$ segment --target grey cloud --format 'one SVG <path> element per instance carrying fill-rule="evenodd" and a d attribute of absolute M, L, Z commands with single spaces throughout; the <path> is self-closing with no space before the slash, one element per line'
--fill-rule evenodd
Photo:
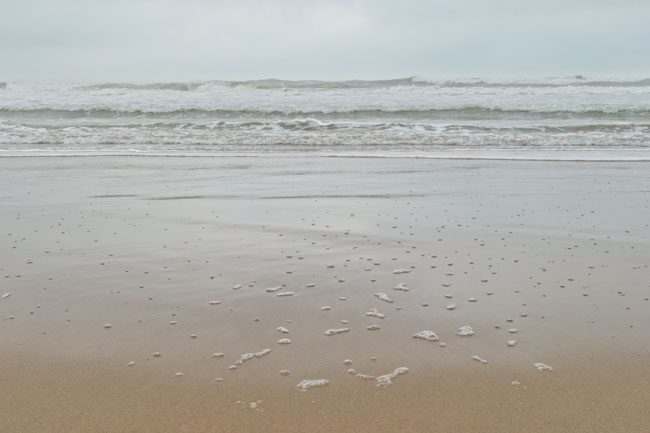
<path fill-rule="evenodd" d="M 4 1 L 0 22 L 0 80 L 80 81 L 132 80 L 244 79 L 273 77 L 288 78 L 379 78 L 415 75 L 430 77 L 443 76 L 491 76 L 580 74 L 650 76 L 650 40 L 647 24 L 650 20 L 650 6 L 647 1 L 519 1 L 508 0 L 422 1 L 413 0 L 393 1 L 253 1 L 164 1 L 25 1 Z"/>

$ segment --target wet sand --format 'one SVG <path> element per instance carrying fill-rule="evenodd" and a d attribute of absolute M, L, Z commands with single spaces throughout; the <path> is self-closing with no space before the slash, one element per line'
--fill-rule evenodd
<path fill-rule="evenodd" d="M 436 432 L 641 432 L 650 424 L 648 393 L 650 382 L 650 227 L 650 163 L 606 162 L 483 161 L 337 158 L 280 158 L 35 157 L 0 159 L 0 297 L 0 424 L 5 432 L 193 432 L 197 431 Z M 306 379 L 326 379 L 329 383 L 301 392 L 296 386 Z M 470 326 L 474 335 L 456 335 L 463 326 Z M 327 330 L 349 330 L 327 336 Z"/>

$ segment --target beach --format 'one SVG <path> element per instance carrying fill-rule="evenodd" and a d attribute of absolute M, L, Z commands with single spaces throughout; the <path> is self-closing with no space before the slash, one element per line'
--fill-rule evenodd
<path fill-rule="evenodd" d="M 647 396 L 650 383 L 650 163 L 642 161 L 575 161 L 281 156 L 12 156 L 0 158 L 0 360 L 0 424 L 2 432 L 407 432 L 641 432 L 650 424 Z"/>

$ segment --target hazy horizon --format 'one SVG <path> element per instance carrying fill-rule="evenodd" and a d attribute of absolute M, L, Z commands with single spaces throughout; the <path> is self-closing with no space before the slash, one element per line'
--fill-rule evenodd
<path fill-rule="evenodd" d="M 242 80 L 261 79 L 313 80 L 386 79 L 416 76 L 425 78 L 472 77 L 490 78 L 567 76 L 644 78 L 650 76 L 650 57 L 641 54 L 650 52 L 647 24 L 650 20 L 650 5 L 643 1 L 629 0 L 616 5 L 603 1 L 576 1 L 569 3 L 553 0 L 523 5 L 513 0 L 444 2 L 405 1 L 398 3 L 386 1 L 314 1 L 307 4 L 293 0 L 264 2 L 254 0 L 209 2 L 198 0 L 183 2 L 172 0 L 157 2 L 147 0 L 104 2 L 71 0 L 52 3 L 37 1 L 5 2 L 0 20 L 0 81 L 85 82 Z"/>
<path fill-rule="evenodd" d="M 437 83 L 474 82 L 478 84 L 482 82 L 491 83 L 540 83 L 553 80 L 572 82 L 626 82 L 633 82 L 650 80 L 650 72 L 645 75 L 608 75 L 604 74 L 598 75 L 576 74 L 554 75 L 527 75 L 523 74 L 515 76 L 499 75 L 472 76 L 466 75 L 430 76 L 412 75 L 401 77 L 390 76 L 382 77 L 365 77 L 359 76 L 324 78 L 314 77 L 304 77 L 286 78 L 281 76 L 257 77 L 244 78 L 230 77 L 199 78 L 195 79 L 189 78 L 163 79 L 159 80 L 143 78 L 125 79 L 87 79 L 67 80 L 63 79 L 55 80 L 36 79 L 30 80 L 20 79 L 0 80 L 0 83 L 23 82 L 47 85 L 52 84 L 70 85 L 79 84 L 83 85 L 104 84 L 141 84 L 204 83 L 244 83 L 269 82 L 274 81 L 287 83 L 314 82 L 332 83 L 400 81 L 412 79 L 418 81 Z"/>

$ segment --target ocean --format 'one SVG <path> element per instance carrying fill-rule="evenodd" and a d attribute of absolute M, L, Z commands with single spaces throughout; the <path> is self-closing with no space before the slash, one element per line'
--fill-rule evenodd
<path fill-rule="evenodd" d="M 373 81 L 295 81 L 275 80 L 154 83 L 56 83 L 0 82 L 0 155 L 81 154 L 263 155 L 280 153 L 325 156 L 394 156 L 482 158 L 650 160 L 650 79 L 596 79 L 580 76 L 531 79 L 465 79 L 431 80 L 416 77 Z"/>

